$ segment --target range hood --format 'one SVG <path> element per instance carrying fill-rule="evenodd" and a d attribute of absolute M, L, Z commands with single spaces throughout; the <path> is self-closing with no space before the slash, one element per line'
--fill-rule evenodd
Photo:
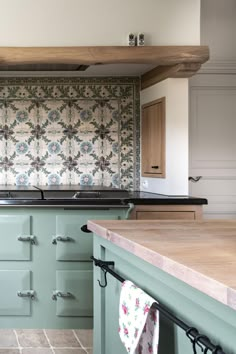
<path fill-rule="evenodd" d="M 82 46 L 80 47 L 0 47 L 0 75 L 4 72 L 67 72 L 78 73 L 78 76 L 95 76 L 96 72 L 100 75 L 117 75 L 123 75 L 122 71 L 122 67 L 128 68 L 128 72 L 124 75 L 135 72 L 135 75 L 139 75 L 144 83 L 143 88 L 170 77 L 189 77 L 193 75 L 200 69 L 201 65 L 209 59 L 209 50 L 207 46 L 143 46 L 138 47 L 120 46 Z M 116 71 L 112 74 L 112 70 Z"/>

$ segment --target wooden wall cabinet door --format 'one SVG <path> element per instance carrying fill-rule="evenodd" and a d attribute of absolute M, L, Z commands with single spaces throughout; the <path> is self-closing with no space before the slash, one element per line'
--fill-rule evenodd
<path fill-rule="evenodd" d="M 202 220 L 202 205 L 136 205 L 131 214 L 130 219 L 143 220 Z"/>
<path fill-rule="evenodd" d="M 142 106 L 142 124 L 141 133 L 142 155 L 142 176 L 147 177 L 158 177 L 165 178 L 165 97 L 161 98 L 143 105 Z"/>

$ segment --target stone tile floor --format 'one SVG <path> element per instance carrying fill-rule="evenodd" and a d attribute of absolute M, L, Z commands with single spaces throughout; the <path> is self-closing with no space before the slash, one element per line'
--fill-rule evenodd
<path fill-rule="evenodd" d="M 92 354 L 93 352 L 92 346 L 93 346 L 92 336 L 93 334 L 92 330 L 61 330 L 45 329 L 47 330 L 39 329 L 0 329 L 0 354 Z"/>

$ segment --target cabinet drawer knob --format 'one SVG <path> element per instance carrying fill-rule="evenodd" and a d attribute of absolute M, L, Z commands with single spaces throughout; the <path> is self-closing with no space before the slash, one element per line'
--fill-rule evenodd
<path fill-rule="evenodd" d="M 53 236 L 52 243 L 53 244 L 57 244 L 58 241 L 63 242 L 69 242 L 74 240 L 70 237 L 68 236 L 55 236 L 54 238 Z"/>
<path fill-rule="evenodd" d="M 53 292 L 52 299 L 55 300 L 57 300 L 58 297 L 63 298 L 74 298 L 73 294 L 69 292 L 63 292 L 56 290 L 54 291 Z"/>
<path fill-rule="evenodd" d="M 158 165 L 153 165 L 155 166 L 151 166 L 151 168 L 156 169 L 160 168 L 159 167 Z"/>
<path fill-rule="evenodd" d="M 18 241 L 29 242 L 32 244 L 36 244 L 36 241 L 35 236 L 31 236 L 31 235 L 29 236 L 18 236 Z"/>
<path fill-rule="evenodd" d="M 26 290 L 24 291 L 18 291 L 17 294 L 18 297 L 28 297 L 32 299 L 35 299 L 35 291 L 33 290 Z"/>
<path fill-rule="evenodd" d="M 86 232 L 84 233 L 89 233 L 93 232 L 88 229 L 86 224 L 81 227 L 81 231 Z"/>

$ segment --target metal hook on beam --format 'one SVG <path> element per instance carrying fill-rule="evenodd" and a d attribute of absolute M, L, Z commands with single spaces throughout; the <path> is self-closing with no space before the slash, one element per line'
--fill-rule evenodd
<path fill-rule="evenodd" d="M 98 282 L 100 287 L 105 288 L 107 285 L 107 274 L 106 276 L 107 272 L 107 271 L 102 268 L 100 269 L 103 271 L 104 275 L 105 284 L 104 282 L 103 286 L 100 280 L 98 280 Z"/>

